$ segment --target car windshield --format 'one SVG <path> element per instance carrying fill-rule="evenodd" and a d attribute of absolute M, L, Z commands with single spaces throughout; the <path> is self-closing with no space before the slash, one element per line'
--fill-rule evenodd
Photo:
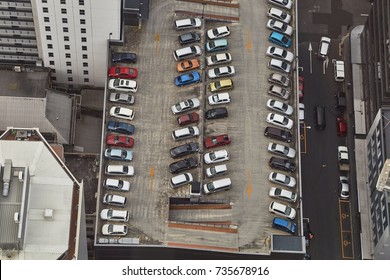
<path fill-rule="evenodd" d="M 287 111 L 288 107 L 288 105 L 284 103 L 283 102 L 281 108 L 283 111 Z"/>
<path fill-rule="evenodd" d="M 218 29 L 213 29 L 212 32 L 214 36 L 217 36 L 219 33 Z"/>
<path fill-rule="evenodd" d="M 286 215 L 290 215 L 291 212 L 291 208 L 290 207 L 286 207 L 285 212 Z"/>
<path fill-rule="evenodd" d="M 107 217 L 108 219 L 112 218 L 113 212 L 112 208 L 111 210 L 110 208 L 107 212 Z"/>
<path fill-rule="evenodd" d="M 283 62 L 282 64 L 282 68 L 285 69 L 287 69 L 288 66 L 286 62 Z"/>
<path fill-rule="evenodd" d="M 127 151 L 124 150 L 123 149 L 121 154 L 122 158 L 125 158 L 127 155 Z"/>
<path fill-rule="evenodd" d="M 289 41 L 287 37 L 283 36 L 281 40 L 283 44 L 287 44 Z"/>
<path fill-rule="evenodd" d="M 211 191 L 215 189 L 215 188 L 212 182 L 211 182 L 206 185 L 206 186 L 209 191 Z"/>
<path fill-rule="evenodd" d="M 114 111 L 116 114 L 119 114 L 121 108 L 120 107 L 116 107 Z"/>
<path fill-rule="evenodd" d="M 114 225 L 113 224 L 109 224 L 108 228 L 108 232 L 113 232 L 113 227 Z"/>
<path fill-rule="evenodd" d="M 280 195 L 281 193 L 281 189 L 277 188 L 275 190 L 275 195 Z"/>
<path fill-rule="evenodd" d="M 209 41 L 209 45 L 210 49 L 216 48 L 214 47 L 216 46 L 214 41 L 211 41 L 210 43 Z"/>
<path fill-rule="evenodd" d="M 217 158 L 215 153 L 213 152 L 209 154 L 209 156 L 211 160 L 215 160 Z"/>

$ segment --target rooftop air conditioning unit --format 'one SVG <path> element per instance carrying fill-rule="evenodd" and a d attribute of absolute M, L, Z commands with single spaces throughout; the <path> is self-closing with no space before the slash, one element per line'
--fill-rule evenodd
<path fill-rule="evenodd" d="M 53 218 L 54 210 L 52 209 L 45 209 L 44 212 L 44 219 L 47 220 L 53 220 Z"/>
<path fill-rule="evenodd" d="M 13 72 L 22 72 L 22 67 L 20 66 L 14 66 L 13 70 L 15 71 Z"/>

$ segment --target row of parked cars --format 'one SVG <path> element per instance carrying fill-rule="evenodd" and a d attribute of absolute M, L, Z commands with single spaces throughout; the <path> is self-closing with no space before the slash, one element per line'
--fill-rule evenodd
<path fill-rule="evenodd" d="M 268 143 L 267 151 L 272 155 L 269 161 L 269 166 L 276 170 L 270 173 L 268 179 L 272 184 L 269 191 L 269 196 L 273 199 L 269 206 L 269 211 L 279 216 L 274 218 L 272 222 L 272 227 L 293 234 L 297 233 L 297 225 L 293 221 L 296 216 L 296 210 L 292 205 L 297 202 L 298 195 L 295 191 L 296 185 L 296 179 L 291 174 L 295 172 L 296 168 L 295 160 L 296 154 L 296 150 L 279 142 L 291 143 L 293 139 L 291 131 L 295 125 L 292 117 L 295 109 L 289 103 L 291 92 L 289 88 L 291 85 L 291 78 L 288 76 L 291 71 L 295 56 L 289 49 L 292 44 L 292 39 L 293 29 L 290 23 L 292 19 L 292 15 L 288 12 L 292 7 L 292 1 L 288 0 L 267 0 L 272 4 L 267 13 L 269 18 L 266 27 L 272 30 L 268 39 L 272 44 L 266 49 L 266 55 L 271 58 L 268 63 L 268 68 L 276 72 L 269 74 L 268 80 L 270 84 L 268 93 L 271 97 L 266 103 L 266 107 L 269 111 L 265 120 L 269 124 L 264 131 L 264 135 L 269 138 L 277 141 Z M 282 172 L 288 172 L 288 175 Z"/>
<path fill-rule="evenodd" d="M 106 147 L 104 151 L 104 158 L 108 163 L 105 167 L 105 173 L 106 177 L 103 182 L 103 186 L 107 191 L 103 196 L 102 203 L 110 207 L 101 209 L 100 216 L 101 220 L 108 222 L 102 225 L 102 234 L 109 236 L 123 236 L 127 235 L 128 229 L 127 223 L 129 219 L 129 211 L 123 209 L 127 204 L 127 197 L 118 193 L 123 192 L 129 192 L 131 188 L 131 183 L 126 178 L 134 175 L 134 167 L 128 163 L 133 160 L 133 152 L 131 149 L 134 144 L 134 139 L 131 135 L 135 133 L 135 126 L 130 123 L 134 118 L 135 113 L 131 106 L 135 103 L 135 94 L 138 90 L 138 85 L 136 80 L 138 73 L 137 68 L 128 67 L 127 64 L 132 63 L 136 63 L 137 57 L 135 53 L 112 53 L 112 63 L 121 63 L 108 68 L 108 74 L 109 80 L 108 84 L 109 94 L 109 120 L 107 124 Z"/>
<path fill-rule="evenodd" d="M 193 30 L 201 27 L 201 20 L 198 18 L 187 18 L 174 21 L 176 30 L 183 30 L 188 31 L 178 36 L 178 40 L 182 48 L 175 50 L 173 53 L 174 58 L 177 62 L 176 69 L 181 74 L 174 79 L 174 85 L 181 87 L 201 82 L 201 75 L 197 70 L 201 64 L 198 57 L 202 55 L 202 49 L 198 44 L 201 40 L 201 33 Z M 171 106 L 171 110 L 174 115 L 178 115 L 177 122 L 179 126 L 186 126 L 172 131 L 172 137 L 174 141 L 180 141 L 200 136 L 199 128 L 195 125 L 199 122 L 200 118 L 198 113 L 193 111 L 199 109 L 201 100 L 196 97 L 183 100 Z M 223 38 L 231 34 L 228 26 L 221 26 L 214 29 L 207 30 L 206 35 L 208 40 L 205 44 L 204 50 L 210 54 L 205 60 L 208 66 L 218 66 L 231 62 L 231 55 L 228 53 L 217 53 L 215 52 L 227 50 L 228 46 L 228 41 Z M 172 174 L 180 174 L 173 176 L 170 180 L 170 187 L 175 188 L 189 184 L 194 180 L 194 176 L 191 172 L 181 173 L 196 168 L 199 164 L 196 155 L 184 159 L 173 162 L 169 165 L 169 169 Z M 207 168 L 205 172 L 207 178 L 212 178 L 227 173 L 227 168 L 226 164 L 214 165 L 213 164 L 225 162 L 229 159 L 230 155 L 226 149 L 222 149 L 203 154 L 203 159 L 206 165 L 213 165 Z M 230 83 L 230 87 L 223 81 L 219 80 L 209 85 L 210 90 L 215 93 L 207 97 L 208 104 L 212 106 L 230 102 L 230 95 L 226 92 L 219 92 L 223 89 L 232 88 L 234 83 L 229 79 Z M 198 153 L 200 145 L 196 142 L 189 142 L 170 149 L 170 155 L 174 159 L 192 154 Z M 229 189 L 232 183 L 228 177 L 223 179 L 215 180 L 205 184 L 202 189 L 204 194 L 209 194 L 217 191 L 221 189 Z M 235 74 L 235 70 L 233 66 L 213 67 L 206 72 L 209 79 L 215 79 L 230 76 Z M 211 136 L 204 139 L 204 147 L 207 149 L 230 144 L 231 140 L 227 134 Z M 207 110 L 204 115 L 205 120 L 224 118 L 228 116 L 228 112 L 226 107 L 218 107 Z"/>

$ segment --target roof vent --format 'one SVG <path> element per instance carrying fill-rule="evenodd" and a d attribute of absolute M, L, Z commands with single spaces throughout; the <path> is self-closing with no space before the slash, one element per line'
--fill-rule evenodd
<path fill-rule="evenodd" d="M 44 219 L 47 220 L 53 220 L 53 218 L 54 210 L 52 209 L 45 209 L 44 212 Z"/>

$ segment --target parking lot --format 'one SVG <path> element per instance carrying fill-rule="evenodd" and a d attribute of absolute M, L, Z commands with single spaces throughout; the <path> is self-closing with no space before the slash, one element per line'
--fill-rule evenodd
<path fill-rule="evenodd" d="M 202 50 L 202 55 L 198 58 L 201 63 L 199 71 L 203 82 L 178 88 L 173 81 L 179 74 L 176 69 L 176 62 L 172 54 L 174 50 L 181 48 L 176 37 L 188 31 L 175 31 L 174 21 L 187 16 L 174 14 L 174 10 L 191 11 L 202 10 L 202 5 L 171 0 L 151 2 L 150 16 L 141 29 L 127 28 L 125 35 L 126 44 L 122 47 L 111 47 L 113 51 L 129 51 L 137 53 L 138 61 L 133 65 L 123 65 L 138 68 L 138 90 L 135 94 L 135 104 L 127 107 L 135 111 L 135 119 L 129 122 L 135 126 L 133 153 L 133 159 L 129 164 L 135 167 L 135 177 L 123 178 L 130 181 L 131 187 L 129 192 L 108 192 L 126 196 L 128 200 L 125 209 L 130 213 L 128 237 L 138 238 L 141 245 L 159 245 L 266 254 L 270 251 L 266 241 L 270 234 L 288 234 L 271 228 L 271 221 L 276 216 L 267 211 L 271 200 L 267 194 L 272 184 L 268 182 L 268 176 L 271 171 L 275 171 L 268 166 L 270 155 L 267 151 L 268 142 L 275 142 L 296 148 L 298 137 L 296 131 L 297 121 L 294 113 L 291 118 L 294 122 L 292 143 L 286 144 L 264 137 L 264 131 L 267 126 L 266 119 L 269 112 L 265 105 L 270 96 L 266 93 L 269 87 L 267 79 L 271 71 L 266 67 L 269 59 L 265 54 L 269 44 L 267 39 L 271 31 L 265 27 L 268 20 L 266 12 L 270 6 L 266 1 L 240 1 L 239 22 L 221 22 L 203 19 L 201 28 L 193 31 L 201 32 L 201 40 L 198 44 Z M 189 170 L 201 185 L 210 181 L 205 175 L 205 169 L 210 166 L 203 163 L 203 154 L 214 150 L 225 149 L 229 152 L 230 160 L 226 162 L 228 173 L 216 179 L 230 177 L 232 185 L 230 190 L 202 196 L 200 200 L 202 204 L 219 204 L 227 207 L 202 207 L 180 210 L 176 201 L 174 208 L 172 198 L 189 197 L 190 193 L 189 185 L 172 190 L 169 184 L 171 176 L 168 166 L 173 162 L 187 157 L 172 159 L 168 151 L 175 146 L 196 141 L 200 148 L 199 154 L 195 154 L 200 165 L 196 168 Z M 236 74 L 230 78 L 234 81 L 234 88 L 229 91 L 231 102 L 216 107 L 227 107 L 229 115 L 226 119 L 205 120 L 204 112 L 212 108 L 207 101 L 207 97 L 211 94 L 208 86 L 211 81 L 206 74 L 209 69 L 205 62 L 206 53 L 204 48 L 207 30 L 226 24 L 232 33 L 227 38 L 232 61 L 229 65 L 234 66 Z M 171 132 L 179 127 L 170 106 L 193 97 L 200 99 L 200 109 L 195 111 L 201 116 L 198 126 L 201 136 L 178 142 L 172 140 Z M 220 134 L 229 134 L 232 144 L 214 149 L 204 149 L 202 138 Z M 293 106 L 297 100 L 294 92 L 287 102 Z M 113 104 L 107 101 L 106 116 L 109 119 L 109 110 Z M 106 190 L 100 188 L 100 202 Z M 218 11 L 216 7 L 210 7 L 209 13 Z M 104 160 L 103 165 L 112 164 L 112 161 Z M 107 207 L 100 203 L 99 210 Z M 100 238 L 100 224 L 97 231 Z"/>

